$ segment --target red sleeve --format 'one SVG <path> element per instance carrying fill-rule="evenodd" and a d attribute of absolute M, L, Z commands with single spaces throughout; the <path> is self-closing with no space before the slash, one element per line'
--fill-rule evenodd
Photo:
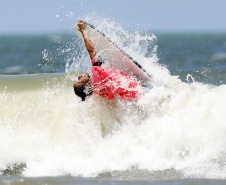
<path fill-rule="evenodd" d="M 93 58 L 91 61 L 92 64 L 100 61 L 99 60 L 98 58 L 97 58 Z"/>
<path fill-rule="evenodd" d="M 94 58 L 91 60 L 92 66 L 101 66 L 103 62 L 99 60 L 101 59 L 98 58 Z"/>

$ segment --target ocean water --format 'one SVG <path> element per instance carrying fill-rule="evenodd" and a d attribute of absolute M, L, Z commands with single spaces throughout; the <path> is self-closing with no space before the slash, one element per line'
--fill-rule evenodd
<path fill-rule="evenodd" d="M 152 76 L 152 82 L 153 88 L 135 102 L 128 102 L 115 99 L 110 101 L 94 95 L 90 97 L 84 102 L 74 95 L 72 86 L 74 81 L 82 71 L 90 71 L 90 63 L 88 54 L 81 39 L 77 37 L 75 33 L 46 35 L 0 35 L 0 42 L 0 184 L 89 184 L 201 184 L 225 184 L 226 174 L 226 69 L 226 33 L 153 33 L 147 30 L 129 31 L 112 22 L 94 22 L 95 25 L 143 66 Z"/>

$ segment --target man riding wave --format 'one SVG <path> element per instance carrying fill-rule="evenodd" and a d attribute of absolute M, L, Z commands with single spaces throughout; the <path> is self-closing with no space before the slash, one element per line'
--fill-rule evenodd
<path fill-rule="evenodd" d="M 101 67 L 103 60 L 101 57 L 96 55 L 95 50 L 93 44 L 88 35 L 85 31 L 85 23 L 82 19 L 78 21 L 78 26 L 83 36 L 86 48 L 89 54 L 91 59 L 92 67 L 91 71 L 92 73 L 92 77 L 87 73 L 80 75 L 74 84 L 74 91 L 77 96 L 81 97 L 82 101 L 84 101 L 86 97 L 93 94 L 97 94 L 103 97 L 110 99 L 117 97 L 128 100 L 134 100 L 138 98 L 143 92 L 143 87 L 137 83 L 134 79 L 123 73 L 117 70 L 107 70 Z"/>

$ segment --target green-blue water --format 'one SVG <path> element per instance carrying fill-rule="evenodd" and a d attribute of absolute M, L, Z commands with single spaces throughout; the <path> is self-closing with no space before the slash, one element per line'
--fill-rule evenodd
<path fill-rule="evenodd" d="M 217 85 L 226 83 L 226 34 L 215 33 L 209 34 L 202 33 L 196 34 L 188 34 L 162 34 L 158 35 L 158 51 L 160 60 L 159 62 L 166 65 L 171 73 L 171 74 L 175 75 L 179 75 L 183 82 L 186 78 L 187 74 L 191 74 L 195 79 L 196 81 L 200 82 L 209 83 Z"/>
<path fill-rule="evenodd" d="M 195 81 L 218 85 L 226 83 L 226 33 L 208 33 L 210 34 L 202 33 L 173 33 L 169 34 L 165 33 L 166 34 L 156 34 L 157 38 L 154 43 L 159 46 L 157 52 L 160 64 L 166 65 L 172 75 L 178 75 L 183 82 L 189 73 L 195 78 Z M 73 55 L 80 52 L 80 47 L 76 47 L 75 44 L 76 35 L 72 34 L 73 35 L 28 35 L 30 36 L 22 35 L 0 35 L 0 74 L 25 74 L 48 73 L 58 73 L 65 72 L 66 62 L 73 62 Z M 150 54 L 148 50 L 146 56 Z M 49 55 L 45 58 L 45 54 Z"/>

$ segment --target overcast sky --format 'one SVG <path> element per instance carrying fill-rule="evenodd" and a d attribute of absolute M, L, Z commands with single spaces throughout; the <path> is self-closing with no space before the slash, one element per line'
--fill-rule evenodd
<path fill-rule="evenodd" d="M 146 29 L 162 31 L 222 31 L 226 32 L 226 0 L 0 0 L 0 33 L 33 32 L 53 32 L 64 31 L 68 32 L 72 30 L 73 26 L 79 18 L 84 18 L 87 16 L 95 15 L 103 18 L 107 18 L 113 20 L 126 28 L 132 29 L 136 29 L 141 27 Z"/>

